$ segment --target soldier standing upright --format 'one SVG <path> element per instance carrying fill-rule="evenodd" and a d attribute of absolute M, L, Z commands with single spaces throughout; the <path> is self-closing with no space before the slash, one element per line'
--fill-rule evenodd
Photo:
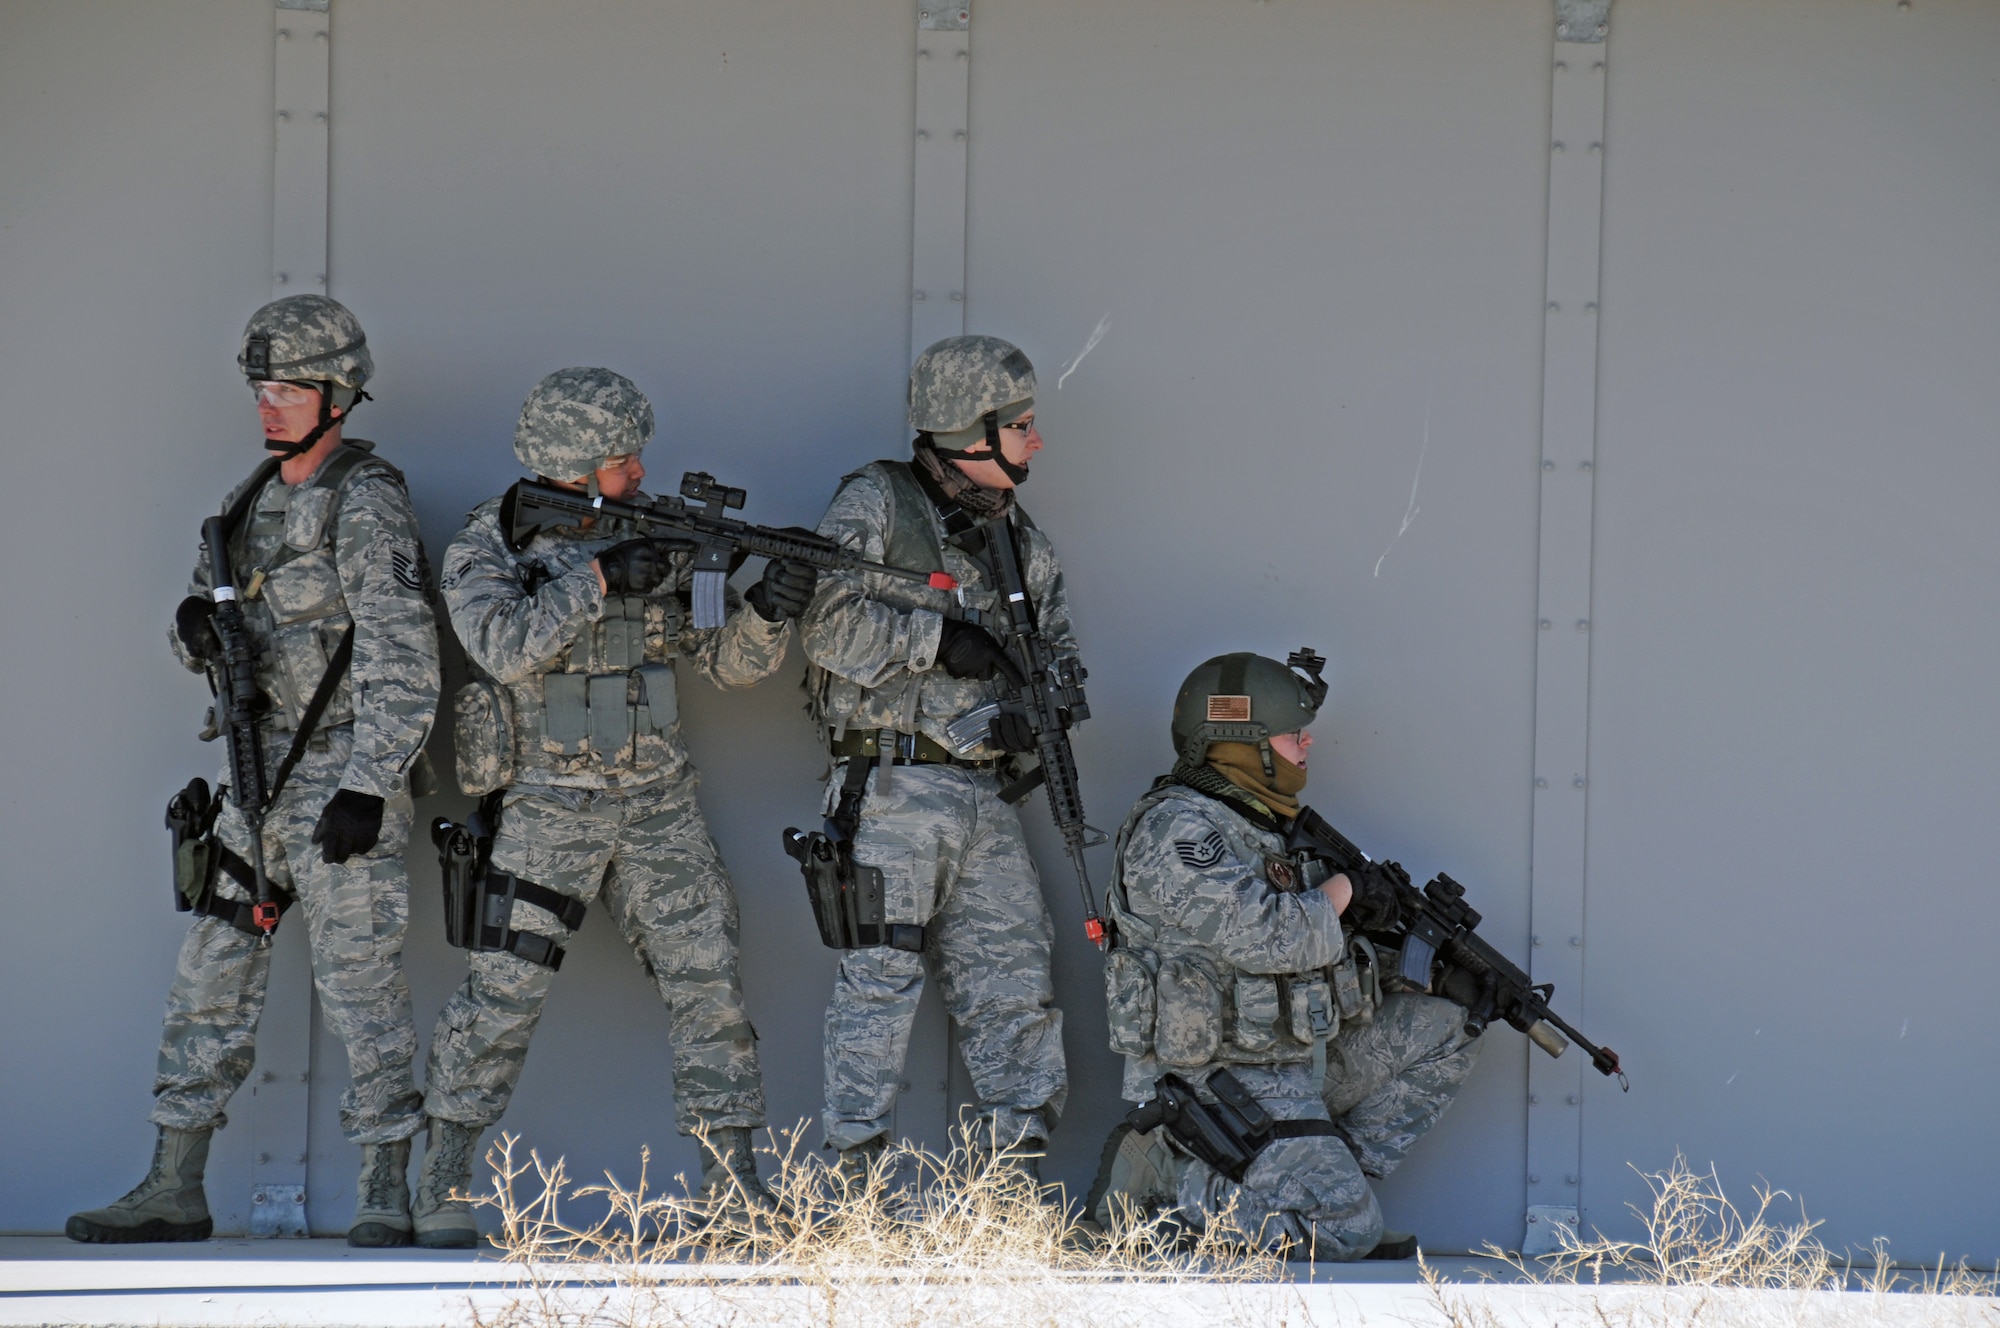
<path fill-rule="evenodd" d="M 941 569 L 957 577 L 958 598 L 874 573 L 829 575 L 802 623 L 813 714 L 830 742 L 834 765 L 826 790 L 826 812 L 851 837 L 853 861 L 883 872 L 885 933 L 898 942 L 843 951 L 825 1024 L 825 1136 L 851 1174 L 884 1148 L 928 962 L 937 979 L 978 1098 L 983 1137 L 999 1148 L 1036 1149 L 1046 1141 L 1068 1093 L 1060 1011 L 1053 1006 L 1050 922 L 1016 809 L 1001 798 L 1003 764 L 1035 745 L 1020 714 L 1002 714 L 968 741 L 955 743 L 947 727 L 995 699 L 995 678 L 1012 668 L 998 639 L 979 623 L 997 621 L 993 570 L 971 552 L 988 539 L 1012 540 L 1042 635 L 1058 658 L 1076 655 L 1063 579 L 1052 545 L 1020 508 L 1016 492 L 1043 441 L 1035 426 L 1033 366 L 1020 350 L 994 337 L 964 336 L 939 341 L 918 357 L 909 382 L 909 424 L 918 432 L 911 461 L 877 461 L 846 477 L 817 530 L 865 557 L 914 570 Z"/>
<path fill-rule="evenodd" d="M 669 1008 L 677 1125 L 702 1137 L 703 1189 L 731 1201 L 767 1202 L 752 1156 L 751 1131 L 765 1122 L 757 1044 L 738 981 L 739 908 L 696 799 L 698 776 L 680 739 L 676 667 L 681 661 L 716 686 L 748 687 L 776 672 L 815 584 L 815 569 L 774 559 L 744 598 L 729 592 L 723 626 L 697 630 L 691 620 L 692 547 L 600 529 L 556 528 L 517 539 L 504 496 L 479 505 L 445 554 L 442 593 L 475 675 L 457 697 L 455 729 L 461 783 L 498 822 L 481 888 L 503 904 L 499 924 L 471 940 L 470 972 L 440 1015 L 428 1062 L 429 1137 L 415 1207 L 417 1242 L 432 1247 L 469 1247 L 478 1234 L 466 1201 L 477 1142 L 506 1110 L 567 941 L 599 892 Z M 531 473 L 596 497 L 640 502 L 641 452 L 654 434 L 653 408 L 633 383 L 605 368 L 573 368 L 550 374 L 533 389 L 520 415 L 514 452 Z"/>
<path fill-rule="evenodd" d="M 269 460 L 224 502 L 230 560 L 256 660 L 255 681 L 266 709 L 255 734 L 268 770 L 293 753 L 297 764 L 263 813 L 262 850 L 278 905 L 302 904 L 321 1009 L 347 1050 L 351 1080 L 341 1099 L 341 1125 L 363 1154 L 350 1245 L 407 1245 L 411 1230 L 406 1173 L 410 1139 L 423 1121 L 411 1070 L 416 1044 L 402 960 L 409 888 L 402 858 L 413 817 L 412 784 L 428 777 L 420 755 L 433 721 L 439 683 L 436 630 L 425 587 L 427 568 L 403 476 L 363 441 L 343 439 L 342 429 L 373 369 L 364 334 L 350 311 L 322 295 L 297 295 L 264 306 L 245 328 L 239 362 L 255 396 Z M 70 1217 L 66 1234 L 88 1242 L 200 1240 L 213 1231 L 202 1182 L 212 1132 L 226 1125 L 224 1107 L 252 1068 L 254 1035 L 267 990 L 270 949 L 253 915 L 250 833 L 240 808 L 209 803 L 197 828 L 207 868 L 182 884 L 181 904 L 198 914 L 183 944 L 169 995 L 151 1116 L 159 1132 L 151 1170 L 139 1186 L 113 1204 Z M 170 635 L 177 658 L 193 672 L 220 668 L 208 558 L 202 558 Z"/>
<path fill-rule="evenodd" d="M 1272 659 L 1243 652 L 1211 658 L 1188 675 L 1176 699 L 1171 732 L 1179 760 L 1137 804 L 1119 832 L 1110 906 L 1118 931 L 1105 974 L 1112 1050 L 1126 1056 L 1123 1094 L 1137 1104 L 1189 1094 L 1211 1109 L 1220 1101 L 1270 1118 L 1269 1142 L 1251 1149 L 1239 1176 L 1176 1146 L 1164 1126 L 1143 1132 L 1123 1123 L 1115 1127 L 1086 1207 L 1104 1223 L 1121 1203 L 1139 1211 L 1168 1208 L 1199 1229 L 1229 1209 L 1235 1227 L 1260 1243 L 1328 1260 L 1410 1257 L 1415 1237 L 1387 1231 L 1368 1179 L 1387 1176 L 1447 1109 L 1478 1051 L 1461 1006 L 1414 991 L 1381 992 L 1381 958 L 1356 929 L 1380 930 L 1396 915 L 1394 888 L 1374 865 L 1311 885 L 1316 862 L 1287 850 L 1287 828 L 1299 814 L 1313 723 L 1326 692 L 1317 655 L 1299 653 L 1310 678 Z"/>

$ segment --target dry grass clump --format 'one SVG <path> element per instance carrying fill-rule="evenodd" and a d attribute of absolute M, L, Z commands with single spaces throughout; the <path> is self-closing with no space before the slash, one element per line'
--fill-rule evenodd
<path fill-rule="evenodd" d="M 777 1138 L 765 1169 L 778 1211 L 753 1211 L 739 1191 L 711 1197 L 651 1185 L 645 1153 L 636 1184 L 573 1185 L 560 1158 L 547 1162 L 507 1134 L 491 1149 L 492 1191 L 478 1201 L 500 1215 L 499 1250 L 512 1276 L 496 1309 L 473 1313 L 475 1328 L 748 1328 L 766 1323 L 838 1328 L 964 1328 L 1191 1323 L 1213 1328 L 1357 1322 L 1341 1286 L 1288 1284 L 1280 1254 L 1259 1249 L 1227 1218 L 1196 1234 L 1161 1219 L 1129 1214 L 1107 1233 L 1072 1216 L 1059 1189 L 1040 1187 L 988 1141 L 962 1131 L 944 1157 L 910 1145 L 893 1145 L 861 1176 L 849 1178 L 801 1143 L 802 1130 Z M 1569 1238 L 1559 1253 L 1539 1261 L 1488 1248 L 1518 1279 L 1450 1285 L 1430 1265 L 1394 1313 L 1374 1321 L 1459 1328 L 1778 1328 L 1947 1325 L 2000 1328 L 1995 1279 L 1961 1263 L 1912 1272 L 1895 1268 L 1879 1243 L 1866 1269 L 1829 1251 L 1802 1210 L 1794 1221 L 1778 1210 L 1783 1192 L 1760 1187 L 1753 1207 L 1738 1209 L 1712 1172 L 1696 1173 L 1678 1156 L 1668 1170 L 1647 1176 L 1651 1205 L 1635 1208 L 1641 1239 Z M 586 1203 L 597 1216 L 572 1221 L 570 1201 Z"/>
<path fill-rule="evenodd" d="M 912 1145 L 892 1145 L 859 1178 L 846 1178 L 795 1131 L 776 1139 L 766 1181 L 779 1203 L 776 1213 L 751 1209 L 739 1191 L 710 1197 L 651 1185 L 644 1152 L 637 1182 L 573 1186 L 561 1159 L 546 1161 L 507 1134 L 489 1151 L 493 1191 L 476 1201 L 497 1211 L 502 1229 L 495 1241 L 516 1275 L 506 1310 L 479 1328 L 652 1328 L 670 1325 L 809 1323 L 829 1328 L 951 1323 L 957 1326 L 1142 1322 L 1151 1298 L 1099 1295 L 1106 1280 L 1162 1287 L 1276 1280 L 1284 1272 L 1280 1258 L 1254 1250 L 1225 1222 L 1193 1237 L 1159 1219 L 1136 1217 L 1102 1233 L 1071 1215 L 1059 1190 L 1043 1191 L 988 1141 L 962 1130 L 944 1157 Z M 602 1215 L 575 1223 L 564 1212 L 568 1200 L 586 1201 Z"/>
<path fill-rule="evenodd" d="M 1768 1325 L 1983 1325 L 2000 1328 L 1996 1278 L 1961 1262 L 1907 1271 L 1894 1266 L 1884 1240 L 1872 1245 L 1866 1268 L 1830 1250 L 1815 1234 L 1822 1223 L 1807 1218 L 1801 1205 L 1795 1222 L 1774 1211 L 1786 1192 L 1759 1185 L 1754 1206 L 1742 1209 L 1728 1198 L 1714 1170 L 1696 1173 L 1678 1153 L 1666 1171 L 1641 1174 L 1651 1193 L 1650 1206 L 1630 1206 L 1643 1227 L 1642 1239 L 1622 1242 L 1599 1234 L 1587 1239 L 1564 1230 L 1557 1253 L 1533 1260 L 1489 1246 L 1484 1253 L 1501 1260 L 1533 1288 L 1593 1286 L 1579 1314 L 1573 1292 L 1557 1302 L 1525 1292 L 1509 1301 L 1468 1298 L 1426 1266 L 1422 1272 L 1435 1309 L 1452 1328 L 1502 1328 L 1513 1323 L 1558 1324 L 1569 1322 L 1615 1328 L 1705 1324 L 1728 1328 Z"/>

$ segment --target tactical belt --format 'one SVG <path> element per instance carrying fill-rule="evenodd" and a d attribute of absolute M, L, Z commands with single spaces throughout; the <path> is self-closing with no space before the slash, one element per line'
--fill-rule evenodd
<path fill-rule="evenodd" d="M 998 764 L 996 760 L 968 760 L 959 757 L 948 748 L 925 735 L 897 732 L 891 756 L 893 765 L 946 765 L 978 769 L 989 769 Z M 871 761 L 879 760 L 881 755 L 878 730 L 855 730 L 847 733 L 831 743 L 831 754 L 836 759 L 866 758 Z"/>
<path fill-rule="evenodd" d="M 1337 1137 L 1337 1130 L 1332 1121 L 1310 1120 L 1280 1120 L 1273 1123 L 1270 1134 L 1272 1140 L 1314 1137 Z"/>
<path fill-rule="evenodd" d="M 188 905 L 188 910 L 202 916 L 217 919 L 252 937 L 262 938 L 265 934 L 254 918 L 252 901 L 226 898 L 219 893 L 217 880 L 212 877 L 197 896 Z M 255 872 L 251 864 L 216 840 L 214 846 L 217 852 L 217 866 L 247 892 L 255 891 Z M 272 895 L 281 915 L 294 903 L 294 897 L 285 891 L 273 888 Z"/>

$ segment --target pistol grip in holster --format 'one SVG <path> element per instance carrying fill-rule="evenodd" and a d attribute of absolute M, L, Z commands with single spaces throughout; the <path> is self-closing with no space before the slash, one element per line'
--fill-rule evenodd
<path fill-rule="evenodd" d="M 212 829 L 220 808 L 220 799 L 213 797 L 207 782 L 197 776 L 171 798 L 166 809 L 165 824 L 170 833 L 172 852 L 172 878 L 176 911 L 190 911 L 197 900 L 212 887 L 218 863 L 212 836 Z"/>
<path fill-rule="evenodd" d="M 516 900 L 550 911 L 571 932 L 580 927 L 587 911 L 583 901 L 491 867 L 492 836 L 497 833 L 497 800 L 485 799 L 466 826 L 438 817 L 431 824 L 431 835 L 439 853 L 444 900 L 446 938 L 449 945 L 476 953 L 502 952 L 559 971 L 567 951 L 547 935 L 511 928 L 512 910 Z"/>
<path fill-rule="evenodd" d="M 783 833 L 784 850 L 800 864 L 813 916 L 824 946 L 845 951 L 884 945 L 907 952 L 922 952 L 925 928 L 910 924 L 888 924 L 885 919 L 885 885 L 881 868 L 853 861 L 851 840 L 837 839 L 824 831 L 804 832 L 789 826 Z"/>
<path fill-rule="evenodd" d="M 221 789 L 212 792 L 205 780 L 197 777 L 170 799 L 164 820 L 172 841 L 174 904 L 177 912 L 192 912 L 227 923 L 247 935 L 263 937 L 275 928 L 278 917 L 294 901 L 289 893 L 274 889 L 273 898 L 262 905 L 225 897 L 218 890 L 220 878 L 225 873 L 248 894 L 255 894 L 255 868 L 221 843 L 215 827 L 224 802 Z"/>
<path fill-rule="evenodd" d="M 1180 1151 L 1239 1183 L 1256 1157 L 1276 1139 L 1334 1134 L 1334 1127 L 1327 1121 L 1276 1121 L 1231 1071 L 1221 1067 L 1210 1074 L 1205 1083 L 1215 1102 L 1204 1102 L 1186 1079 L 1175 1073 L 1164 1074 L 1156 1081 L 1155 1098 L 1129 1112 L 1126 1119 L 1135 1131 L 1148 1132 L 1165 1125 L 1170 1142 Z"/>

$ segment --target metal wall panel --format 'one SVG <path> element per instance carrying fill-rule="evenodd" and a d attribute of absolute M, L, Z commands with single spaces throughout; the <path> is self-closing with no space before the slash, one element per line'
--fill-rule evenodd
<path fill-rule="evenodd" d="M 1585 1075 L 1581 1185 L 1586 1223 L 1619 1227 L 1637 1166 L 1688 1156 L 1801 1191 L 1836 1239 L 1977 1252 L 1994 1222 L 1995 1148 L 1978 1130 L 1995 910 L 1975 845 L 1995 788 L 1996 475 L 1996 84 L 2000 13 L 1989 5 L 1619 0 L 1610 41 L 1597 458 L 1590 574 L 1585 988 L 1558 997 L 1633 1066 L 1630 1098 Z M 1026 496 L 1068 563 L 1096 715 L 1078 741 L 1093 818 L 1108 829 L 1166 762 L 1165 709 L 1184 670 L 1215 650 L 1319 645 L 1335 681 L 1310 799 L 1369 849 L 1468 883 L 1498 945 L 1528 954 L 1534 792 L 1553 16 L 1547 0 L 1365 4 L 984 0 L 971 15 L 963 291 L 966 327 L 1017 339 L 1041 367 L 1046 451 Z M 551 367 L 603 361 L 634 377 L 659 407 L 654 488 L 697 466 L 750 488 L 753 519 L 812 521 L 843 470 L 903 446 L 902 383 L 913 335 L 918 87 L 911 0 L 538 4 L 334 0 L 326 270 L 368 327 L 381 376 L 355 427 L 408 470 L 432 553 L 516 471 L 508 446 L 520 398 Z M 0 1199 L 0 1228 L 48 1230 L 137 1176 L 158 1010 L 182 924 L 166 911 L 160 799 L 215 755 L 192 741 L 201 684 L 172 668 L 161 639 L 202 514 L 253 459 L 249 410 L 229 364 L 238 328 L 273 280 L 272 0 L 145 7 L 15 1 L 0 9 L 0 445 L 13 474 L 74 477 L 0 526 L 5 619 L 3 772 L 0 891 L 49 925 L 0 969 L 1 1046 L 0 1118 L 40 1142 Z M 690 692 L 687 715 L 706 807 L 744 902 L 746 984 L 779 1122 L 817 1111 L 820 1017 L 831 975 L 774 832 L 812 814 L 822 762 L 799 713 L 799 659 L 751 693 Z M 508 1124 L 584 1173 L 693 1163 L 671 1131 L 663 1011 L 599 914 L 564 969 Z M 1526 1196 L 1529 1049 L 1500 1028 L 1458 1106 L 1383 1193 L 1387 1214 L 1441 1249 L 1518 1241 Z M 1118 1108 L 1097 972 L 1055 838 L 1036 804 L 1075 1088 L 1050 1171 L 1080 1185 Z M 322 1031 L 312 1045 L 311 1221 L 337 1230 L 351 1210 L 354 1155 L 334 1127 L 344 1056 Z M 434 865 L 416 848 L 409 964 L 422 1034 L 464 968 L 440 937 Z M 245 1225 L 250 1142 L 241 1128 L 220 1137 L 212 1191 L 224 1227 Z"/>
<path fill-rule="evenodd" d="M 255 417 L 232 362 L 247 314 L 269 297 L 274 34 L 269 0 L 207 0 L 156 6 L 82 2 L 0 5 L 0 452 L 18 508 L 0 527 L 0 678 L 0 845 L 0 897 L 11 914 L 9 956 L 0 967 L 0 1119 L 15 1139 L 0 1200 L 0 1230 L 59 1230 L 68 1211 L 115 1197 L 142 1175 L 152 1136 L 144 1117 L 162 1004 L 185 923 L 170 911 L 161 813 L 166 795 L 196 772 L 213 776 L 216 752 L 195 742 L 205 688 L 173 663 L 164 635 L 196 554 L 198 521 L 256 461 Z M 248 1221 L 250 1132 L 238 1128 L 220 1138 L 212 1163 L 217 1221 L 241 1229 Z"/>
<path fill-rule="evenodd" d="M 1631 1097 L 1591 1082 L 1585 1107 L 1586 1221 L 1613 1224 L 1640 1190 L 1626 1163 L 1659 1168 L 1679 1149 L 1744 1193 L 1758 1176 L 1800 1195 L 1837 1245 L 1889 1235 L 1906 1257 L 1991 1256 L 2000 1207 L 2000 1147 L 1992 1137 L 1995 873 L 1985 845 L 2000 782 L 2000 722 L 1992 670 L 2000 651 L 2000 378 L 2000 262 L 1991 221 L 2000 211 L 2000 7 L 1984 4 L 1617 2 L 1611 35 L 1592 695 L 1587 1010 L 1633 1065 Z"/>
<path fill-rule="evenodd" d="M 510 447 L 519 405 L 539 376 L 564 365 L 604 363 L 630 376 L 653 399 L 660 431 L 646 455 L 651 490 L 672 492 L 682 469 L 701 468 L 749 489 L 749 519 L 813 525 L 842 472 L 907 443 L 901 423 L 909 318 L 914 11 L 903 3 L 602 5 L 584 22 L 565 7 L 477 0 L 412 7 L 389 0 L 337 0 L 331 251 L 342 294 L 368 323 L 381 375 L 377 401 L 356 424 L 408 469 L 434 559 L 473 507 L 521 474 Z M 750 692 L 720 693 L 688 678 L 682 708 L 710 825 L 734 877 L 744 915 L 744 983 L 761 1044 L 773 1123 L 818 1118 L 821 1022 L 835 957 L 820 945 L 778 831 L 814 817 L 824 759 L 802 714 L 797 648 L 783 672 Z M 593 910 L 558 979 L 506 1124 L 540 1148 L 568 1154 L 573 1174 L 633 1173 L 642 1144 L 654 1148 L 655 1175 L 697 1168 L 694 1144 L 673 1133 L 665 1009 L 602 910 Z M 441 945 L 433 855 L 415 851 L 411 975 L 422 1037 L 464 970 L 463 957 Z M 343 1212 L 353 1178 L 330 1106 L 340 1085 L 333 1075 L 316 1085 L 313 1198 Z M 322 1032 L 315 1063 L 340 1063 Z"/>
<path fill-rule="evenodd" d="M 1065 557 L 1092 684 L 1093 720 L 1077 739 L 1090 811 L 1108 829 L 1172 759 L 1166 723 L 1178 681 L 1205 656 L 1245 646 L 1276 654 L 1311 642 L 1331 659 L 1332 689 L 1307 798 L 1365 847 L 1425 874 L 1447 868 L 1476 892 L 1498 943 L 1525 954 L 1528 893 L 1543 257 L 1552 11 L 1540 2 L 1374 6 L 1187 4 L 1170 10 L 1134 3 L 988 5 L 975 11 L 968 293 L 969 327 L 1018 338 L 1042 371 L 1038 416 L 1049 441 L 1026 499 Z M 1383 1195 L 1390 1223 L 1415 1223 L 1439 1248 L 1518 1238 L 1524 1199 L 1525 1043 L 1500 1029 L 1461 1102 Z M 1054 1152 L 1063 1175 L 1086 1174 L 1118 1107 L 1116 1061 L 1105 1051 L 1099 961 L 1086 947 L 1054 834 L 1042 834 L 1074 1078 L 1073 1105 Z M 1063 382 L 1062 369 L 1108 317 L 1102 340 Z"/>

